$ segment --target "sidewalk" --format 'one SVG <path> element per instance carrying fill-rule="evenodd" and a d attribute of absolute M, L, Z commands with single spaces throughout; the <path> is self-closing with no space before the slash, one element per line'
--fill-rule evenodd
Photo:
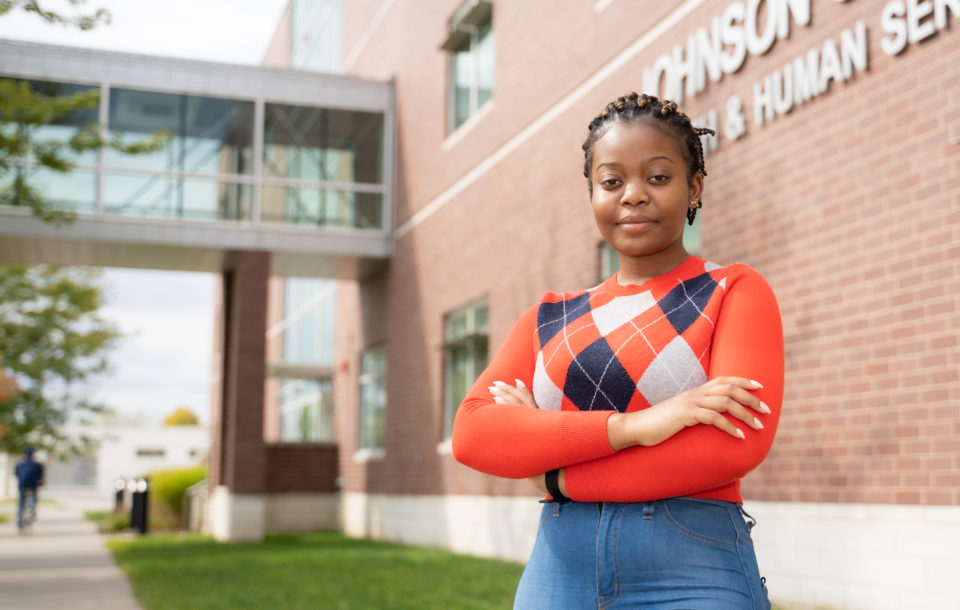
<path fill-rule="evenodd" d="M 108 502 L 82 495 L 41 491 L 41 498 L 59 501 L 58 505 L 40 504 L 38 518 L 30 535 L 18 537 L 15 520 L 16 506 L 3 505 L 0 511 L 11 514 L 11 519 L 0 525 L 0 604 L 4 610 L 29 610 L 67 608 L 74 610 L 137 610 L 141 607 L 134 600 L 128 580 L 115 563 L 94 525 L 83 518 L 84 510 L 102 510 L 108 508 Z"/>

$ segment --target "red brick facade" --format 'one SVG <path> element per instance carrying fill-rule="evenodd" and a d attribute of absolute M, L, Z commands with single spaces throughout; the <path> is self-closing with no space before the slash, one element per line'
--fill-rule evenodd
<path fill-rule="evenodd" d="M 921 15 L 925 33 L 944 15 L 948 25 L 893 57 L 884 54 L 881 16 L 889 2 L 860 0 L 812 3 L 809 25 L 796 25 L 764 55 L 748 55 L 744 66 L 680 105 L 692 117 L 716 109 L 722 132 L 729 97 L 741 97 L 748 134 L 737 141 L 721 136 L 718 148 L 708 155 L 702 226 L 702 256 L 720 263 L 743 261 L 763 272 L 778 295 L 783 315 L 787 355 L 787 388 L 778 440 L 764 465 L 744 481 L 745 496 L 761 500 L 960 505 L 960 310 L 960 14 Z M 447 62 L 442 49 L 448 20 L 462 0 L 393 0 L 384 11 L 379 2 L 343 2 L 345 71 L 365 77 L 395 79 L 398 117 L 397 234 L 393 259 L 384 274 L 340 289 L 336 394 L 341 468 L 348 490 L 408 494 L 532 494 L 527 483 L 498 480 L 467 470 L 442 451 L 443 315 L 482 296 L 489 301 L 491 357 L 514 321 L 543 291 L 588 287 L 599 281 L 599 235 L 593 225 L 582 168 L 581 144 L 589 121 L 608 101 L 630 90 L 642 90 L 644 69 L 724 11 L 731 1 L 708 0 L 678 19 L 689 4 L 620 1 L 604 2 L 494 2 L 496 73 L 493 103 L 473 122 L 446 138 Z M 869 67 L 759 127 L 754 121 L 754 84 L 830 39 L 837 42 L 862 19 L 867 33 Z M 388 395 L 385 458 L 356 462 L 356 451 L 359 351 L 382 342 L 387 346 Z M 415 213 L 436 210 L 410 224 Z M 675 24 L 657 33 L 665 19 Z"/>
<path fill-rule="evenodd" d="M 265 492 L 270 493 L 332 493 L 337 491 L 338 463 L 337 447 L 332 444 L 304 443 L 284 443 L 280 444 L 267 444 L 266 449 L 266 483 Z"/>
<path fill-rule="evenodd" d="M 218 339 L 223 341 L 220 354 L 219 396 L 214 396 L 212 408 L 211 487 L 224 485 L 236 494 L 263 493 L 266 485 L 267 459 L 263 432 L 267 304 L 267 285 L 270 268 L 270 254 L 264 252 L 242 251 L 236 253 L 234 269 L 224 274 L 222 294 L 224 318 L 219 323 Z"/>

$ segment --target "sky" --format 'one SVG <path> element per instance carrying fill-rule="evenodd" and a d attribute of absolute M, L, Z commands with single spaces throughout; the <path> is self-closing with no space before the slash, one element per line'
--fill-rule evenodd
<path fill-rule="evenodd" d="M 211 367 L 213 334 L 215 275 L 209 274 L 115 269 L 104 269 L 101 280 L 107 302 L 102 314 L 117 324 L 125 336 L 111 356 L 112 373 L 88 387 L 91 397 L 114 409 L 120 419 L 145 423 L 159 423 L 178 406 L 187 406 L 205 422 L 209 422 Z M 0 38 L 229 63 L 259 64 L 288 0 L 87 0 L 84 13 L 105 7 L 111 14 L 111 23 L 87 32 L 47 24 L 37 17 L 16 10 L 0 18 Z M 45 0 L 42 7 L 68 15 L 77 13 L 66 0 Z"/>
<path fill-rule="evenodd" d="M 0 38 L 137 53 L 232 63 L 259 64 L 288 0 L 86 0 L 80 13 L 91 13 L 102 7 L 111 13 L 111 23 L 86 32 L 71 28 L 50 25 L 34 15 L 15 10 L 0 19 Z M 68 16 L 79 13 L 67 0 L 44 0 L 42 7 Z"/>

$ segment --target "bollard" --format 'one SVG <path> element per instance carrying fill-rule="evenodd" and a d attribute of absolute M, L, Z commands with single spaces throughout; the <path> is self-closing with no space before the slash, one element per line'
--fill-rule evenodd
<path fill-rule="evenodd" d="M 149 484 L 147 478 L 142 478 L 137 480 L 132 480 L 128 482 L 127 488 L 132 491 L 131 497 L 132 501 L 131 506 L 130 527 L 141 534 L 146 534 L 148 530 L 148 493 Z"/>
<path fill-rule="evenodd" d="M 147 533 L 149 528 L 149 478 L 143 478 L 138 481 L 138 490 L 142 497 L 142 516 L 138 532 L 142 535 Z"/>
<path fill-rule="evenodd" d="M 115 479 L 115 487 L 116 491 L 115 496 L 115 502 L 114 513 L 118 515 L 123 512 L 124 498 L 124 494 L 126 487 L 126 482 L 121 478 Z"/>

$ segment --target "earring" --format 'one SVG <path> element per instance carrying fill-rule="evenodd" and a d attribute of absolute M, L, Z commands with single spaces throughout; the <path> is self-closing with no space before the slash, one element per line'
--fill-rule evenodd
<path fill-rule="evenodd" d="M 692 225 L 695 219 L 697 210 L 702 206 L 702 201 L 699 200 L 695 201 L 691 201 L 686 215 L 688 221 L 688 225 Z"/>

